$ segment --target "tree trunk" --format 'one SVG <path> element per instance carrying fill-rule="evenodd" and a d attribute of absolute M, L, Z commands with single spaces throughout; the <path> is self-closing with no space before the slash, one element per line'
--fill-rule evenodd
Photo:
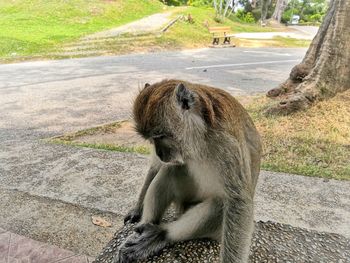
<path fill-rule="evenodd" d="M 266 20 L 269 6 L 271 0 L 260 0 L 262 1 L 261 4 L 261 25 L 266 24 Z"/>
<path fill-rule="evenodd" d="M 307 108 L 317 101 L 332 97 L 339 92 L 350 89 L 350 0 L 331 0 L 328 12 L 309 48 L 302 62 L 291 70 L 290 77 L 283 83 L 278 88 L 270 90 L 267 94 L 268 97 L 278 97 L 281 99 L 279 103 L 269 108 L 268 113 L 286 114 Z"/>
<path fill-rule="evenodd" d="M 287 0 L 277 0 L 274 12 L 272 16 L 272 19 L 276 20 L 279 24 L 281 21 L 282 15 L 287 5 Z"/>
<path fill-rule="evenodd" d="M 251 6 L 254 10 L 256 7 L 257 0 L 252 0 L 251 2 Z"/>

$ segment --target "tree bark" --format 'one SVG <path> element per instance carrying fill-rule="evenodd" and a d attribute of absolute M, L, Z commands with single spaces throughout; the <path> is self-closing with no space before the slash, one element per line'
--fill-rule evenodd
<path fill-rule="evenodd" d="M 287 114 L 309 107 L 317 101 L 329 98 L 334 96 L 339 92 L 345 91 L 350 88 L 350 0 L 331 0 L 328 12 L 325 17 L 302 62 L 293 68 L 288 79 L 277 88 L 270 90 L 267 94 L 268 97 L 279 97 L 281 101 L 277 104 L 268 109 L 268 113 Z"/>
<path fill-rule="evenodd" d="M 261 23 L 262 25 L 266 23 L 266 21 L 268 10 L 271 0 L 261 0 Z"/>
<path fill-rule="evenodd" d="M 272 16 L 272 19 L 276 20 L 279 24 L 281 21 L 282 15 L 287 5 L 287 0 L 277 0 L 274 12 Z"/>
<path fill-rule="evenodd" d="M 252 0 L 251 2 L 251 6 L 253 9 L 257 7 L 256 6 L 257 0 Z"/>

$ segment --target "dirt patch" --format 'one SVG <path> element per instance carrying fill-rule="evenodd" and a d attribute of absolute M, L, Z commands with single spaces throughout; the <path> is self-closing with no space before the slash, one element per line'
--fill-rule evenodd
<path fill-rule="evenodd" d="M 79 131 L 74 133 L 67 134 L 50 139 L 57 143 L 71 144 L 81 146 L 86 146 L 90 147 L 131 152 L 149 153 L 151 147 L 150 143 L 137 134 L 134 128 L 132 121 L 128 120 L 124 120 L 126 121 L 117 122 Z"/>
<path fill-rule="evenodd" d="M 91 144 L 108 144 L 117 145 L 125 147 L 146 146 L 150 147 L 150 143 L 145 140 L 140 136 L 136 132 L 131 121 L 125 121 L 120 123 L 120 126 L 113 128 L 115 129 L 110 129 L 106 132 L 107 131 L 99 131 L 97 130 L 95 134 L 89 134 L 76 137 L 72 142 L 83 142 Z"/>

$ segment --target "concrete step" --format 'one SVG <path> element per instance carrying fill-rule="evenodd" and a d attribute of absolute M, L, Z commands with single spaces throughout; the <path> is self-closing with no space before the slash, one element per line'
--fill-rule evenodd
<path fill-rule="evenodd" d="M 64 46 L 62 50 L 66 52 L 71 51 L 85 51 L 94 50 L 98 52 L 101 51 L 108 51 L 112 48 L 117 51 L 118 47 L 126 46 L 134 44 L 133 43 L 129 41 L 111 41 L 107 43 L 103 42 L 99 43 L 86 43 L 82 45 L 78 44 L 69 46 Z M 133 42 L 138 42 L 142 41 L 143 44 L 149 43 L 154 39 L 144 39 L 140 40 L 138 39 L 134 39 Z"/>
<path fill-rule="evenodd" d="M 156 36 L 154 35 L 139 35 L 141 36 L 121 37 L 115 37 L 95 39 L 80 40 L 76 42 L 64 45 L 59 49 L 50 53 L 49 55 L 54 56 L 72 57 L 89 56 L 96 56 L 110 54 L 114 54 L 120 48 L 128 46 L 133 44 L 133 42 L 141 42 L 144 44 L 152 42 Z"/>
<path fill-rule="evenodd" d="M 137 41 L 154 39 L 158 35 L 153 35 L 146 34 L 148 35 L 140 35 L 128 36 L 112 37 L 106 38 L 86 39 L 81 39 L 75 42 L 69 43 L 70 44 L 65 44 L 64 47 L 77 46 L 77 45 L 81 46 L 85 45 L 98 44 L 103 43 L 101 44 L 110 43 L 119 43 L 119 42 L 123 43 L 127 43 L 131 41 Z"/>
<path fill-rule="evenodd" d="M 81 254 L 94 257 L 99 253 L 102 248 L 112 237 L 114 232 L 123 225 L 122 218 L 116 214 L 95 209 L 88 208 L 45 197 L 32 195 L 21 191 L 13 190 L 0 189 L 1 202 L 0 203 L 0 227 L 8 231 L 48 244 L 72 251 L 76 254 Z M 102 227 L 94 225 L 91 220 L 91 216 L 97 216 L 105 218 L 112 223 L 112 227 Z"/>
<path fill-rule="evenodd" d="M 148 165 L 148 157 L 137 154 L 116 152 L 35 142 L 16 145 L 4 142 L 0 151 L 0 157 L 4 156 L 2 162 L 3 171 L 0 179 L 0 183 L 3 189 L 27 192 L 34 196 L 42 196 L 94 209 L 112 212 L 120 216 L 124 216 L 137 200 L 138 191 L 142 184 Z M 350 181 L 325 180 L 321 178 L 317 178 L 262 171 L 258 183 L 255 198 L 255 220 L 273 221 L 322 232 L 337 233 L 346 237 L 350 237 Z M 30 155 L 29 167 L 26 161 Z"/>
<path fill-rule="evenodd" d="M 5 263 L 14 262 L 37 263 L 53 263 L 57 262 L 64 263 L 91 263 L 94 261 L 94 257 L 89 257 L 85 255 L 77 254 L 71 251 L 60 248 L 56 246 L 34 240 L 30 238 L 23 236 L 15 234 L 0 228 L 0 262 Z"/>

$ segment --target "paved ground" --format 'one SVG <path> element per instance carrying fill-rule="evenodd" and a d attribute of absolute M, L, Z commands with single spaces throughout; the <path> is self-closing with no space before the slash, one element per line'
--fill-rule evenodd
<path fill-rule="evenodd" d="M 55 99 L 64 100 L 68 107 L 77 100 L 83 101 L 84 106 L 87 102 L 97 103 L 97 98 L 93 96 L 95 92 L 100 92 L 99 98 L 108 104 L 114 100 L 121 102 L 120 96 L 136 90 L 141 83 L 157 81 L 164 78 L 180 78 L 218 86 L 236 94 L 249 94 L 265 92 L 271 88 L 275 87 L 287 77 L 291 68 L 301 61 L 307 49 L 302 48 L 258 48 L 254 49 L 242 48 L 208 49 L 191 50 L 176 52 L 167 52 L 148 54 L 138 54 L 122 56 L 101 57 L 54 61 L 34 62 L 6 65 L 0 65 L 0 88 L 18 96 L 18 90 L 28 94 L 24 97 L 33 96 L 40 96 L 37 91 L 42 89 L 42 98 L 50 99 L 51 104 Z M 33 102 L 32 104 L 25 108 L 34 108 Z M 107 114 L 111 110 L 104 109 Z"/>
<path fill-rule="evenodd" d="M 289 25 L 288 28 L 302 32 L 306 34 L 315 35 L 318 31 L 319 27 L 317 26 L 303 26 L 293 25 Z"/>
<path fill-rule="evenodd" d="M 103 38 L 119 36 L 119 35 L 127 33 L 134 34 L 143 33 L 150 33 L 160 29 L 168 23 L 169 23 L 172 12 L 168 12 L 164 13 L 158 13 L 138 20 L 134 22 L 129 23 L 119 27 L 104 31 L 103 31 L 84 37 L 84 39 L 88 39 Z"/>
<path fill-rule="evenodd" d="M 20 64 L 0 65 L 0 189 L 2 200 L 0 204 L 0 226 L 8 231 L 71 250 L 75 254 L 95 256 L 102 247 L 122 225 L 122 217 L 136 199 L 137 189 L 141 183 L 147 161 L 144 156 L 48 144 L 40 139 L 129 117 L 132 97 L 143 83 L 156 81 L 166 77 L 174 77 L 211 84 L 224 88 L 233 94 L 252 94 L 266 91 L 285 79 L 292 66 L 302 59 L 305 49 L 238 49 L 210 49 L 154 54 L 24 63 Z M 350 238 L 349 182 L 325 181 L 320 179 L 263 172 L 259 182 L 257 198 L 257 220 L 271 220 L 317 231 L 334 232 Z M 90 223 L 92 214 L 108 218 L 114 225 L 110 228 L 101 228 Z M 5 255 L 6 250 L 0 250 L 0 258 Z"/>
<path fill-rule="evenodd" d="M 10 232 L 0 228 L 0 263 L 52 263 L 56 262 L 65 263 L 91 263 L 93 260 L 93 258 L 82 255 L 78 255 L 73 252 L 59 248 L 59 247 L 50 245 L 46 243 L 39 242 Z"/>
<path fill-rule="evenodd" d="M 240 33 L 234 34 L 236 38 L 251 39 L 272 39 L 275 37 L 287 37 L 291 38 L 308 40 L 312 40 L 316 34 L 318 30 L 318 27 L 310 26 L 288 26 L 288 28 L 293 30 L 294 31 L 282 32 L 270 32 L 248 33 Z"/>

